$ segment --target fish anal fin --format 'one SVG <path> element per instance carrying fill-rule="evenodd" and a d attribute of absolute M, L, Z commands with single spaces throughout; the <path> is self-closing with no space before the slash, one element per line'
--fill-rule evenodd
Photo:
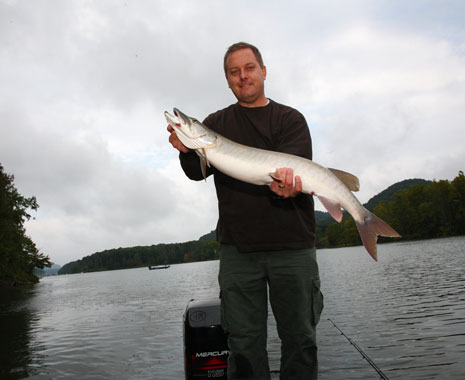
<path fill-rule="evenodd" d="M 327 169 L 331 171 L 331 172 L 339 178 L 351 191 L 355 192 L 359 191 L 360 187 L 359 179 L 355 176 L 347 172 L 336 169 L 330 168 Z"/>
<path fill-rule="evenodd" d="M 343 216 L 340 204 L 334 201 L 327 198 L 321 196 L 317 196 L 320 201 L 329 213 L 337 222 L 341 222 Z"/>

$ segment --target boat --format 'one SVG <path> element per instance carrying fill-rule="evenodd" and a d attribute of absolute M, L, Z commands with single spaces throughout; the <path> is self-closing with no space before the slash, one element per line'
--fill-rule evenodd
<path fill-rule="evenodd" d="M 151 270 L 162 269 L 166 269 L 170 268 L 170 265 L 161 265 L 157 266 L 148 266 L 148 269 Z"/>

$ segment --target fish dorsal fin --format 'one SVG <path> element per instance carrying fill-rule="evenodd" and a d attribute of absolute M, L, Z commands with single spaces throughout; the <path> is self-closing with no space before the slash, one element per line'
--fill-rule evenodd
<path fill-rule="evenodd" d="M 338 222 L 342 221 L 342 216 L 343 216 L 340 204 L 334 201 L 327 198 L 321 196 L 317 196 L 320 201 L 332 217 Z"/>
<path fill-rule="evenodd" d="M 328 168 L 331 172 L 339 178 L 351 191 L 355 192 L 359 191 L 360 188 L 359 179 L 355 176 L 351 174 L 344 171 L 338 170 L 339 169 Z"/>

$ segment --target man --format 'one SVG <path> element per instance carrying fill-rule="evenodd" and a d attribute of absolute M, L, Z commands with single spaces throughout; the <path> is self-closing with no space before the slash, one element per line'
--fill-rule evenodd
<path fill-rule="evenodd" d="M 230 354 L 228 364 L 228 379 L 271 379 L 266 349 L 268 288 L 273 312 L 282 344 L 280 379 L 313 379 L 317 377 L 316 338 L 316 328 L 323 306 L 315 248 L 315 229 L 313 197 L 301 193 L 301 178 L 293 176 L 292 168 L 280 168 L 280 179 L 274 179 L 270 187 L 253 185 L 236 180 L 211 167 L 207 172 L 207 176 L 213 174 L 219 205 L 219 218 L 217 227 L 220 261 L 219 278 L 223 323 L 228 335 Z M 266 98 L 264 88 L 267 71 L 257 47 L 241 42 L 231 46 L 225 54 L 224 67 L 227 82 L 238 102 L 207 117 L 204 122 L 207 127 L 232 140 L 245 145 L 297 155 L 312 159 L 312 150 L 310 134 L 304 117 L 297 111 Z M 180 142 L 171 126 L 169 142 L 180 151 L 181 166 L 189 178 L 195 180 L 203 180 L 198 157 Z"/>

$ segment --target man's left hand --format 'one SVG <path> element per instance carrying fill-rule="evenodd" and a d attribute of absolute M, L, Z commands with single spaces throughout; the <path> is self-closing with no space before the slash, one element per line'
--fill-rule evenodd
<path fill-rule="evenodd" d="M 279 178 L 274 178 L 269 188 L 275 193 L 281 197 L 286 198 L 294 197 L 301 193 L 302 189 L 302 182 L 300 176 L 293 176 L 293 169 L 289 168 L 278 168 L 279 174 Z"/>

